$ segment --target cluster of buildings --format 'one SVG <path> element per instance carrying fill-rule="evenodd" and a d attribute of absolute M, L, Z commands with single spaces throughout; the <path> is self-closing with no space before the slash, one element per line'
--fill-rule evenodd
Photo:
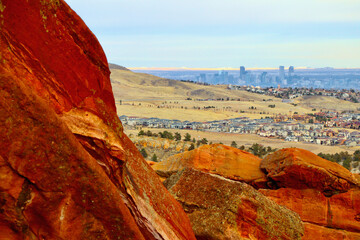
<path fill-rule="evenodd" d="M 204 84 L 229 84 L 242 86 L 243 85 L 249 86 L 270 87 L 276 88 L 279 86 L 283 88 L 287 87 L 298 88 L 313 88 L 336 89 L 360 89 L 360 69 L 339 69 L 329 68 L 307 69 L 308 68 L 297 69 L 293 66 L 285 67 L 280 65 L 278 69 L 270 69 L 264 70 L 258 69 L 246 70 L 245 66 L 241 66 L 239 70 L 217 71 L 213 70 L 199 71 L 194 70 L 188 71 L 140 71 L 142 72 L 149 73 L 160 77 L 178 80 L 184 80 Z"/>
<path fill-rule="evenodd" d="M 310 88 L 276 88 L 268 87 L 264 88 L 251 86 L 228 85 L 228 88 L 232 90 L 242 90 L 270 96 L 273 96 L 284 99 L 294 99 L 303 96 L 328 96 L 333 97 L 344 100 L 357 103 L 360 102 L 360 92 L 356 90 L 344 89 L 326 89 L 318 88 L 314 89 Z"/>
<path fill-rule="evenodd" d="M 329 68 L 321 69 L 303 69 L 296 72 L 294 66 L 289 66 L 287 71 L 284 66 L 279 66 L 278 72 L 274 70 L 266 71 L 246 71 L 244 66 L 241 66 L 239 80 L 236 85 L 256 86 L 265 87 L 280 87 L 287 88 L 285 87 L 300 88 L 313 88 L 336 89 L 360 89 L 360 69 L 354 69 L 346 70 Z"/>
<path fill-rule="evenodd" d="M 290 120 L 281 122 L 277 122 L 273 119 L 269 118 L 261 119 L 250 119 L 245 117 L 225 120 L 204 122 L 194 122 L 184 121 L 153 118 L 144 118 L 121 116 L 120 119 L 124 124 L 135 127 L 139 126 L 152 128 L 175 129 L 184 129 L 205 131 L 218 132 L 238 133 L 241 134 L 256 134 L 263 137 L 270 137 L 283 139 L 287 141 L 302 142 L 324 145 L 340 145 L 355 146 L 360 145 L 360 132 L 337 128 L 336 131 L 330 128 L 335 126 L 342 127 L 353 127 L 353 123 L 357 121 L 359 123 L 358 127 L 360 128 L 360 122 L 356 119 L 360 119 L 360 115 L 356 115 L 355 120 L 353 115 L 349 115 L 327 121 L 324 123 L 317 122 L 311 123 L 301 123 L 295 120 Z"/>

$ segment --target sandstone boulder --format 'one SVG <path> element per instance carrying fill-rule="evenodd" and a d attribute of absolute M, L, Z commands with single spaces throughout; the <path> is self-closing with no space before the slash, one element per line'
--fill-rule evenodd
<path fill-rule="evenodd" d="M 267 156 L 261 163 L 260 167 L 267 175 L 267 177 L 275 181 L 278 187 L 286 187 L 300 189 L 305 189 L 310 188 L 318 190 L 329 196 L 336 193 L 349 191 L 350 187 L 356 185 L 357 181 L 349 171 L 340 165 L 336 163 L 328 161 L 306 150 L 295 148 L 288 148 L 279 150 L 272 154 Z"/>
<path fill-rule="evenodd" d="M 313 239 L 320 240 L 340 240 L 338 239 L 345 240 L 359 240 L 360 238 L 360 233 L 348 232 L 348 231 L 330 228 L 324 227 L 309 223 L 304 223 L 305 233 L 303 238 L 301 239 L 306 240 L 315 240 Z"/>
<path fill-rule="evenodd" d="M 122 126 L 117 115 L 109 77 L 110 73 L 105 55 L 96 38 L 79 17 L 61 0 L 44 1 L 40 0 L 23 1 L 17 0 L 0 0 L 0 7 L 0 188 L 0 239 L 195 239 L 189 220 L 179 204 L 167 191 L 133 144 L 122 131 Z"/>
<path fill-rule="evenodd" d="M 313 189 L 298 189 L 282 188 L 277 190 L 260 189 L 259 191 L 272 200 L 283 206 L 284 206 L 299 214 L 303 222 L 306 222 L 330 228 L 341 229 L 354 232 L 360 232 L 360 190 L 356 189 L 352 189 L 345 193 L 338 194 L 328 198 L 323 195 L 320 191 Z"/>
<path fill-rule="evenodd" d="M 259 191 L 272 200 L 276 202 L 280 205 L 284 206 L 297 213 L 298 213 L 305 225 L 305 232 L 304 239 L 317 239 L 321 240 L 332 239 L 359 239 L 360 229 L 360 191 L 357 189 L 353 189 L 345 193 L 338 194 L 328 198 L 323 195 L 320 191 L 313 189 L 298 189 L 282 188 L 277 190 L 260 189 Z"/>
<path fill-rule="evenodd" d="M 167 159 L 152 166 L 155 171 L 162 177 L 167 177 L 176 172 L 186 168 L 191 168 L 210 173 L 222 176 L 229 179 L 245 182 L 255 186 L 265 186 L 267 181 L 264 173 L 259 169 L 261 159 L 247 152 L 234 148 L 220 144 L 213 144 L 211 145 L 204 145 L 196 149 L 172 156 Z"/>
<path fill-rule="evenodd" d="M 280 206 L 267 198 L 247 184 L 226 179 L 220 176 L 202 172 L 197 170 L 185 168 L 167 179 L 164 183 L 168 189 L 182 205 L 190 218 L 197 239 L 290 239 L 300 239 L 303 234 L 303 229 L 301 220 L 297 214 L 285 208 Z"/>

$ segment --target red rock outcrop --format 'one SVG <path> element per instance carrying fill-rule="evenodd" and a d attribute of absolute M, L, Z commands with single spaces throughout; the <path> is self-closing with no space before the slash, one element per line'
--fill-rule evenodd
<path fill-rule="evenodd" d="M 349 190 L 348 192 L 335 195 L 331 197 L 325 197 L 320 191 L 313 189 L 298 189 L 283 188 L 276 190 L 260 189 L 259 191 L 269 198 L 281 205 L 286 207 L 299 214 L 303 222 L 314 224 L 325 227 L 346 230 L 352 232 L 356 232 L 360 233 L 360 190 L 356 189 Z"/>
<path fill-rule="evenodd" d="M 329 196 L 335 193 L 348 191 L 350 187 L 358 184 L 357 181 L 349 171 L 340 165 L 326 160 L 306 150 L 295 148 L 288 148 L 286 149 L 282 149 L 266 157 L 261 163 L 260 168 L 267 173 L 267 177 L 271 179 L 277 183 L 278 187 L 286 187 L 300 189 L 306 189 L 308 188 L 320 190 L 325 194 Z"/>
<path fill-rule="evenodd" d="M 303 239 L 304 240 L 315 240 L 313 239 L 321 240 L 340 240 L 338 239 L 345 240 L 359 240 L 360 238 L 360 233 L 349 232 L 347 231 L 329 228 L 324 227 L 320 226 L 314 224 L 304 223 L 305 233 Z"/>
<path fill-rule="evenodd" d="M 259 169 L 261 159 L 247 152 L 234 148 L 220 144 L 213 144 L 211 145 L 204 145 L 196 149 L 172 156 L 167 159 L 152 166 L 155 171 L 162 177 L 167 177 L 176 172 L 186 168 L 191 168 L 210 173 L 219 175 L 229 179 L 245 182 L 255 186 L 265 186 L 267 181 L 264 173 Z"/>
<path fill-rule="evenodd" d="M 189 221 L 180 204 L 171 196 L 122 130 L 122 126 L 116 114 L 115 105 L 110 83 L 107 60 L 96 38 L 77 15 L 61 0 L 41 1 L 0 0 L 0 181 L 0 239 L 195 239 Z"/>
<path fill-rule="evenodd" d="M 360 191 L 358 187 L 358 182 L 348 170 L 339 165 L 321 158 L 305 150 L 292 148 L 280 150 L 265 158 L 261 164 L 261 167 L 268 172 L 268 177 L 275 181 L 278 186 L 287 188 L 281 188 L 276 190 L 260 189 L 259 191 L 277 203 L 286 207 L 299 214 L 304 223 L 305 229 L 304 239 L 360 239 Z"/>
<path fill-rule="evenodd" d="M 168 189 L 183 206 L 189 217 L 193 227 L 197 239 L 274 239 L 300 239 L 303 234 L 303 228 L 301 220 L 297 214 L 285 208 L 280 206 L 267 198 L 250 186 L 244 183 L 226 179 L 220 176 L 202 172 L 197 170 L 185 168 L 167 179 L 164 183 Z"/>

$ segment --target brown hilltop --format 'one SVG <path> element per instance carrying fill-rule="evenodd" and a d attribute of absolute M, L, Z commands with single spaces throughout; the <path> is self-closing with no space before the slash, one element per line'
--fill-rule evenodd
<path fill-rule="evenodd" d="M 61 0 L 41 1 L 0 0 L 0 7 L 0 160 L 0 239 L 195 239 L 187 216 L 178 202 L 171 196 L 122 130 L 122 126 L 117 116 L 109 77 L 110 73 L 105 55 L 96 38 L 79 17 Z"/>

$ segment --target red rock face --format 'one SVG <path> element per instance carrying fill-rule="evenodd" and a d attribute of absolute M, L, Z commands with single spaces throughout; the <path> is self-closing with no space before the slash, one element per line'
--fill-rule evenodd
<path fill-rule="evenodd" d="M 329 228 L 307 223 L 304 224 L 305 230 L 305 234 L 303 238 L 303 240 L 312 240 L 316 239 L 323 240 L 321 239 L 328 240 L 340 240 L 338 239 L 345 240 L 359 240 L 360 238 L 360 233 L 349 232 L 347 231 Z"/>
<path fill-rule="evenodd" d="M 305 222 L 329 228 L 342 229 L 351 232 L 360 232 L 360 221 L 359 217 L 360 209 L 360 190 L 356 189 L 353 189 L 345 193 L 338 194 L 328 198 L 323 195 L 320 191 L 312 189 L 299 189 L 281 188 L 283 189 L 273 190 L 261 189 L 259 191 L 269 198 L 281 205 L 285 206 L 291 210 L 299 214 L 303 222 Z"/>
<path fill-rule="evenodd" d="M 275 181 L 279 187 L 286 187 L 300 189 L 308 189 L 306 188 L 316 189 L 321 191 L 328 196 L 341 192 L 345 192 L 349 190 L 351 186 L 354 186 L 358 184 L 357 180 L 354 177 L 348 170 L 338 164 L 326 160 L 306 150 L 294 148 L 286 148 L 278 151 L 266 157 L 261 163 L 260 168 L 267 173 L 267 177 Z"/>
<path fill-rule="evenodd" d="M 185 239 L 195 239 L 189 221 L 181 207 L 166 190 L 132 143 L 122 131 L 122 126 L 117 116 L 109 78 L 109 72 L 105 55 L 95 37 L 78 16 L 61 0 L 41 1 L 0 0 L 0 7 L 0 191 L 0 239 Z"/>
<path fill-rule="evenodd" d="M 191 221 L 197 239 L 285 239 L 301 239 L 303 232 L 303 228 L 299 216 L 293 212 L 285 208 L 281 207 L 258 192 L 253 188 L 245 183 L 229 180 L 219 176 L 191 169 L 185 169 L 168 178 L 164 183 L 177 200 L 181 202 Z"/>
<path fill-rule="evenodd" d="M 264 173 L 259 169 L 261 159 L 250 153 L 234 148 L 220 144 L 213 144 L 211 145 L 204 145 L 196 149 L 175 155 L 161 162 L 157 163 L 152 166 L 160 176 L 167 177 L 173 173 L 181 170 L 185 168 L 191 168 L 219 175 L 229 179 L 245 182 L 257 187 L 266 185 L 267 180 Z"/>
<path fill-rule="evenodd" d="M 262 189 L 258 191 L 262 193 L 279 204 L 287 207 L 300 215 L 305 227 L 305 234 L 303 239 L 360 239 L 360 201 L 360 192 L 357 186 L 358 182 L 349 171 L 338 165 L 323 159 L 307 151 L 299 149 L 284 149 L 274 153 L 263 160 L 261 167 L 268 172 L 268 177 L 276 181 L 277 185 L 283 187 L 288 187 L 275 190 Z"/>

